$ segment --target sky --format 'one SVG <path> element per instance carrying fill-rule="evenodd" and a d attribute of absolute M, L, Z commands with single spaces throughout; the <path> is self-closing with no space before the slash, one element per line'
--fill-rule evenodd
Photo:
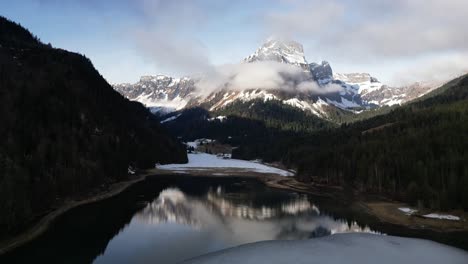
<path fill-rule="evenodd" d="M 268 38 L 272 36 L 296 40 L 303 44 L 308 63 L 328 60 L 335 72 L 368 72 L 383 82 L 392 85 L 403 85 L 418 81 L 442 81 L 468 72 L 468 18 L 468 1 L 463 0 L 238 0 L 10 0 L 0 0 L 0 14 L 23 25 L 45 42 L 57 47 L 84 54 L 92 60 L 95 66 L 110 83 L 135 82 L 143 75 L 165 74 L 178 77 L 209 71 L 219 66 L 238 62 L 253 52 Z"/>

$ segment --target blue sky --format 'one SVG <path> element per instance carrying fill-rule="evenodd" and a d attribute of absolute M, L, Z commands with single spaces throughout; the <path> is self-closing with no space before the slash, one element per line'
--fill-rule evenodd
<path fill-rule="evenodd" d="M 254 51 L 266 38 L 272 35 L 295 39 L 303 44 L 308 62 L 328 60 L 336 72 L 368 72 L 387 83 L 396 84 L 446 78 L 468 71 L 468 24 L 465 14 L 468 10 L 468 1 L 460 0 L 414 0 L 410 1 L 396 0 L 354 0 L 254 0 L 246 1 L 210 0 L 17 0 L 0 2 L 0 14 L 20 23 L 29 29 L 43 41 L 65 49 L 82 53 L 89 57 L 108 81 L 112 83 L 137 81 L 141 75 L 164 73 L 177 76 L 190 74 L 195 71 L 203 71 L 206 67 L 237 62 Z"/>

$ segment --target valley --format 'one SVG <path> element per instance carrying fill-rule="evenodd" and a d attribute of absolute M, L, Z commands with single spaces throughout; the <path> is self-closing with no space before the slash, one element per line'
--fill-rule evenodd
<path fill-rule="evenodd" d="M 377 237 L 386 237 L 390 235 L 407 236 L 428 239 L 467 249 L 466 232 L 444 230 L 444 232 L 406 227 L 383 222 L 347 201 L 300 192 L 267 187 L 253 176 L 214 176 L 171 174 L 165 174 L 150 176 L 118 195 L 104 200 L 82 206 L 68 212 L 55 221 L 54 227 L 32 242 L 16 250 L 0 256 L 0 260 L 13 263 L 39 260 L 51 263 L 80 263 L 84 262 L 103 263 L 112 263 L 117 259 L 127 262 L 151 262 L 155 259 L 162 263 L 172 263 L 203 254 L 242 244 L 265 240 L 304 241 L 334 237 L 339 234 L 358 234 L 367 233 Z M 153 247 L 139 247 L 139 243 L 149 244 Z M 139 248 L 129 247 L 128 241 Z M 436 245 L 435 250 L 441 250 Z M 80 245 L 91 245 L 86 247 Z"/>
<path fill-rule="evenodd" d="M 130 1 L 25 1 L 0 4 L 0 254 L 0 263 L 163 263 L 329 263 L 443 263 L 463 264 L 468 263 L 468 55 L 465 16 L 468 5 L 462 1 L 399 2 L 297 1 L 172 1 L 160 0 Z"/>

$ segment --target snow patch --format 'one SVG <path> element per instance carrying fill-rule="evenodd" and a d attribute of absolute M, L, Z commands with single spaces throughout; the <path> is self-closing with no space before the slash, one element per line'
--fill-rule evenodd
<path fill-rule="evenodd" d="M 350 101 L 343 97 L 341 97 L 341 102 L 336 102 L 338 101 L 331 100 L 327 98 L 327 103 L 334 105 L 339 108 L 344 109 L 359 107 L 361 107 L 362 106 L 353 101 Z"/>
<path fill-rule="evenodd" d="M 202 139 L 197 139 L 191 142 L 186 142 L 185 144 L 188 146 L 192 147 L 196 149 L 199 145 L 204 144 L 206 144 L 214 142 L 216 140 L 211 139 L 201 138 Z"/>
<path fill-rule="evenodd" d="M 178 118 L 181 114 L 179 114 L 175 116 L 172 116 L 164 120 L 160 121 L 161 124 L 172 121 Z"/>
<path fill-rule="evenodd" d="M 428 218 L 441 219 L 446 220 L 459 221 L 460 219 L 461 218 L 457 216 L 444 214 L 431 213 L 429 214 L 423 215 L 423 217 Z"/>
<path fill-rule="evenodd" d="M 385 99 L 381 101 L 381 104 L 384 105 L 392 106 L 393 105 L 401 105 L 403 100 L 401 99 L 387 98 L 389 99 Z"/>
<path fill-rule="evenodd" d="M 397 208 L 401 211 L 408 215 L 411 215 L 417 212 L 419 210 L 403 207 L 401 208 Z"/>
<path fill-rule="evenodd" d="M 195 154 L 189 153 L 188 156 L 188 163 L 184 164 L 173 164 L 161 165 L 155 166 L 159 169 L 164 170 L 181 171 L 196 170 L 200 170 L 214 168 L 231 168 L 242 169 L 247 172 L 249 171 L 261 173 L 266 173 L 277 174 L 283 176 L 293 176 L 292 172 L 257 163 L 249 161 L 233 159 L 225 159 L 222 157 L 218 157 L 214 155 L 203 153 L 199 153 Z"/>
<path fill-rule="evenodd" d="M 150 108 L 155 107 L 169 109 L 175 109 L 172 111 L 183 109 L 187 104 L 189 102 L 179 96 L 179 95 L 174 98 L 175 99 L 169 100 L 166 95 L 166 99 L 153 99 L 150 97 L 154 94 L 151 93 L 147 94 L 142 94 L 133 100 L 141 103 L 146 107 Z"/>
<path fill-rule="evenodd" d="M 378 264 L 411 264 L 415 263 L 434 264 L 446 263 L 457 264 L 466 264 L 468 259 L 468 253 L 462 250 L 427 240 L 359 233 L 340 234 L 307 240 L 283 241 L 267 241 L 248 244 L 204 255 L 184 262 L 194 264 L 201 263 L 205 264 L 218 263 L 228 264 L 235 263 L 253 264 L 264 263 L 276 264 L 281 263 L 340 264 L 345 263 Z"/>
<path fill-rule="evenodd" d="M 225 121 L 227 118 L 226 116 L 219 116 L 210 118 L 206 119 L 210 122 L 212 121 L 219 120 L 221 122 Z"/>
<path fill-rule="evenodd" d="M 287 100 L 283 101 L 283 103 L 300 109 L 303 110 L 307 110 L 312 111 L 312 107 L 311 106 L 308 102 L 300 100 L 296 98 L 294 98 Z"/>

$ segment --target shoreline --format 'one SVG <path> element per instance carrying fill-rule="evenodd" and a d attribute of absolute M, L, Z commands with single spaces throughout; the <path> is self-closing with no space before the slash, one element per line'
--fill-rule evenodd
<path fill-rule="evenodd" d="M 460 216 L 460 220 L 455 221 L 451 220 L 427 218 L 421 217 L 425 213 L 435 212 L 434 211 L 424 210 L 420 214 L 408 215 L 397 208 L 404 207 L 412 207 L 407 204 L 399 201 L 394 201 L 382 198 L 375 198 L 367 200 L 365 194 L 353 197 L 352 206 L 356 210 L 363 211 L 367 214 L 377 218 L 380 222 L 390 224 L 396 225 L 416 230 L 429 230 L 437 232 L 468 232 L 468 213 L 460 210 L 456 211 L 443 212 Z M 155 169 L 151 170 L 153 175 L 183 175 L 195 177 L 229 177 L 227 176 L 253 178 L 259 180 L 268 187 L 279 189 L 305 193 L 321 197 L 343 201 L 349 199 L 344 192 L 343 188 L 336 186 L 318 185 L 310 183 L 305 183 L 297 181 L 295 177 L 283 176 L 269 173 L 249 172 L 246 176 L 246 171 L 241 169 L 223 168 L 194 168 L 194 170 L 178 171 L 165 170 Z"/>
<path fill-rule="evenodd" d="M 59 217 L 70 210 L 79 206 L 97 202 L 113 197 L 121 193 L 131 186 L 146 179 L 151 174 L 143 173 L 136 178 L 126 181 L 115 183 L 110 186 L 109 190 L 86 198 L 81 200 L 66 202 L 61 206 L 54 210 L 48 213 L 31 226 L 18 234 L 0 241 L 0 255 L 5 254 L 19 247 L 24 245 L 38 237 L 46 231 L 47 231 L 51 224 Z"/>
<path fill-rule="evenodd" d="M 113 184 L 108 191 L 81 200 L 68 202 L 44 216 L 32 226 L 15 236 L 6 239 L 0 242 L 0 256 L 30 242 L 45 232 L 56 219 L 68 211 L 79 206 L 101 201 L 116 196 L 135 184 L 144 181 L 147 177 L 170 176 L 213 177 L 235 177 L 257 179 L 267 186 L 273 188 L 305 193 L 327 198 L 339 200 L 346 199 L 342 188 L 334 186 L 319 186 L 308 183 L 304 183 L 297 181 L 293 176 L 285 176 L 269 173 L 263 173 L 236 168 L 195 168 L 197 169 L 184 171 L 176 170 L 176 171 L 156 169 L 150 169 L 145 171 L 134 179 Z M 398 207 L 409 206 L 403 203 L 394 201 L 365 201 L 361 199 L 357 199 L 352 206 L 364 211 L 368 214 L 375 217 L 384 223 L 389 223 L 417 230 L 425 230 L 429 229 L 438 232 L 468 232 L 468 213 L 463 211 L 463 217 L 460 221 L 456 221 L 422 218 L 417 215 L 413 216 L 409 216 L 398 210 Z"/>
<path fill-rule="evenodd" d="M 468 232 L 468 213 L 461 210 L 454 210 L 442 213 L 454 214 L 460 217 L 460 220 L 453 221 L 453 220 L 429 218 L 422 217 L 423 214 L 434 212 L 429 210 L 423 210 L 422 213 L 408 215 L 398 209 L 412 207 L 404 202 L 387 200 L 383 198 L 379 199 L 366 200 L 365 197 L 353 197 L 352 206 L 358 210 L 364 211 L 368 214 L 375 217 L 382 222 L 397 225 L 416 230 L 431 230 L 437 232 Z M 326 197 L 338 200 L 347 199 L 343 192 L 342 188 L 330 186 L 313 186 L 313 184 L 299 182 L 294 178 L 289 179 L 276 179 L 270 180 L 260 179 L 269 187 L 307 193 L 317 196 Z"/>

